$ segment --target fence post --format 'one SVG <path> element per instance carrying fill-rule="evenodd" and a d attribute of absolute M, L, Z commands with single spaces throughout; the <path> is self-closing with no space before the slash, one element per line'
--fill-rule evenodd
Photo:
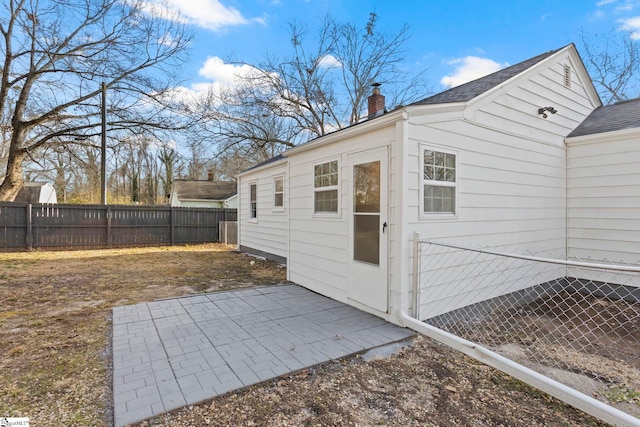
<path fill-rule="evenodd" d="M 26 227 L 27 225 L 27 245 L 28 251 L 32 251 L 33 249 L 33 245 L 32 224 L 32 204 L 28 203 L 30 204 L 27 204 L 27 219 L 26 217 L 27 222 Z"/>
<path fill-rule="evenodd" d="M 419 290 L 420 258 L 421 254 L 419 238 L 421 234 L 417 231 L 414 232 L 413 247 L 413 278 L 412 276 L 413 287 L 412 291 L 413 295 L 413 317 L 419 320 L 418 307 L 419 309 L 419 299 L 418 294 Z"/>
<path fill-rule="evenodd" d="M 106 206 L 106 212 L 107 236 L 107 248 L 111 249 L 112 247 L 112 217 L 111 206 L 109 205 L 110 206 Z"/>

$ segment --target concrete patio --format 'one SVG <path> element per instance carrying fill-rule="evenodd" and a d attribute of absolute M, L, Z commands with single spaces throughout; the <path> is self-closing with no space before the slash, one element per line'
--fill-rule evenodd
<path fill-rule="evenodd" d="M 397 327 L 379 318 L 294 285 L 283 285 L 200 295 L 113 308 L 113 366 L 114 426 L 121 427 L 187 405 L 197 403 L 221 394 L 324 362 L 414 336 L 413 331 Z"/>

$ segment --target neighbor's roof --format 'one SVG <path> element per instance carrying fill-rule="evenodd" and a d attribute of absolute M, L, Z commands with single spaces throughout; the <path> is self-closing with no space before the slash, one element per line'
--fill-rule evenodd
<path fill-rule="evenodd" d="M 567 137 L 575 137 L 635 128 L 640 128 L 640 98 L 636 98 L 630 100 L 622 101 L 611 105 L 598 107 L 575 129 Z"/>
<path fill-rule="evenodd" d="M 237 187 L 236 182 L 213 181 L 203 180 L 174 180 L 172 189 L 175 193 L 178 199 L 183 200 L 225 200 L 237 193 Z"/>
<path fill-rule="evenodd" d="M 523 72 L 552 55 L 563 49 L 563 48 L 550 51 L 498 71 L 488 75 L 437 94 L 416 102 L 410 105 L 421 105 L 460 102 L 466 102 L 484 93 Z"/>
<path fill-rule="evenodd" d="M 42 187 L 46 186 L 48 183 L 32 182 L 25 182 L 23 186 L 19 191 L 14 200 L 15 202 L 28 203 L 39 203 L 42 190 Z"/>

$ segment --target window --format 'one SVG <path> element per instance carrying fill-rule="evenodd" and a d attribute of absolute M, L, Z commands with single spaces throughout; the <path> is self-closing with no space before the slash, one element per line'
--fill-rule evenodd
<path fill-rule="evenodd" d="M 314 213 L 338 213 L 338 160 L 325 163 L 314 166 Z"/>
<path fill-rule="evenodd" d="M 257 184 L 252 182 L 249 186 L 250 200 L 250 219 L 256 219 L 257 217 Z"/>
<path fill-rule="evenodd" d="M 423 212 L 426 214 L 439 214 L 444 213 L 451 214 L 455 214 L 456 210 L 456 154 L 449 152 L 443 152 L 425 148 L 423 152 Z"/>
<path fill-rule="evenodd" d="M 278 208 L 283 209 L 284 207 L 284 180 L 282 176 L 274 178 L 274 208 Z"/>

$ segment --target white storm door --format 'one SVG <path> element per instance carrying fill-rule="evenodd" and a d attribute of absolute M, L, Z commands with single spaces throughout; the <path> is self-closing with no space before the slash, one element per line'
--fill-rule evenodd
<path fill-rule="evenodd" d="M 348 298 L 380 311 L 388 312 L 388 295 L 387 252 L 389 227 L 387 223 L 388 201 L 388 151 L 387 146 L 348 155 L 348 164 L 350 180 L 349 225 L 350 235 L 348 279 Z"/>

